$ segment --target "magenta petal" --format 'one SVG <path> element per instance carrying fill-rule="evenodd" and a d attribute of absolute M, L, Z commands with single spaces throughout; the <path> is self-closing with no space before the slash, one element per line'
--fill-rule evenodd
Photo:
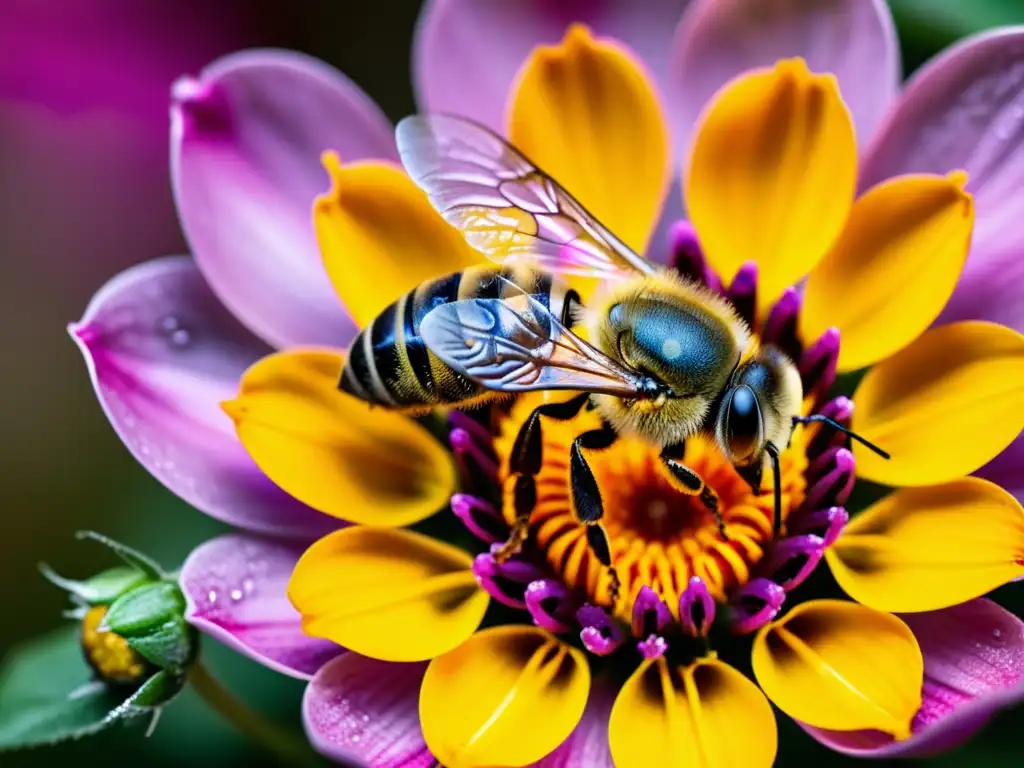
<path fill-rule="evenodd" d="M 538 762 L 532 764 L 532 768 L 612 768 L 613 764 L 608 743 L 608 723 L 614 702 L 616 690 L 609 680 L 603 677 L 598 677 L 593 680 L 585 711 L 579 723 L 567 739 L 554 751 Z"/>
<path fill-rule="evenodd" d="M 898 174 L 921 172 L 943 173 L 962 168 L 968 172 L 968 189 L 976 198 L 976 218 L 972 248 L 964 276 L 969 281 L 978 271 L 1004 283 L 1013 279 L 1002 273 L 992 261 L 1019 262 L 1019 248 L 1024 242 L 1020 222 L 1024 207 L 1021 185 L 1024 180 L 1024 58 L 1024 26 L 997 30 L 967 39 L 938 55 L 912 77 L 895 109 L 891 112 L 866 158 L 861 177 L 864 187 Z"/>
<path fill-rule="evenodd" d="M 895 743 L 889 735 L 875 731 L 837 732 L 800 725 L 820 742 L 840 752 L 861 757 L 903 757 L 931 755 L 957 746 L 974 734 L 1000 709 L 1024 701 L 1024 622 L 991 601 L 978 598 L 965 604 L 934 612 L 900 615 L 917 637 L 924 657 L 923 703 L 914 720 L 912 738 Z"/>
<path fill-rule="evenodd" d="M 306 690 L 302 705 L 303 719 L 307 736 L 315 749 L 327 757 L 344 765 L 367 765 L 376 768 L 432 768 L 437 762 L 426 747 L 419 724 L 418 707 L 419 690 L 427 663 L 393 663 L 372 659 L 350 652 L 327 664 L 316 674 Z"/>
<path fill-rule="evenodd" d="M 658 0 L 654 3 L 631 0 L 604 0 L 600 2 L 519 0 L 427 0 L 420 17 L 414 41 L 413 71 L 417 102 L 421 111 L 446 112 L 472 118 L 499 132 L 505 132 L 504 114 L 514 77 L 535 45 L 559 43 L 571 22 L 584 22 L 598 35 L 622 40 L 644 61 L 663 91 L 667 78 L 672 32 L 690 0 Z"/>
<path fill-rule="evenodd" d="M 81 321 L 69 328 L 85 357 L 98 398 L 113 427 L 137 460 L 169 489 L 200 510 L 220 520 L 250 530 L 285 535 L 314 537 L 337 527 L 338 523 L 297 501 L 273 484 L 245 452 L 227 415 L 220 410 L 219 403 L 235 396 L 242 371 L 271 350 L 241 325 L 217 300 L 191 258 L 169 257 L 138 265 L 118 275 L 95 294 Z"/>
<path fill-rule="evenodd" d="M 287 584 L 294 566 L 306 547 L 302 543 L 277 541 L 241 534 L 230 534 L 207 542 L 193 551 L 182 566 L 179 582 L 187 600 L 186 619 L 198 629 L 273 670 L 302 679 L 309 679 L 326 663 L 345 650 L 332 642 L 307 636 L 302 630 L 300 616 L 287 598 Z"/>
<path fill-rule="evenodd" d="M 378 108 L 357 86 L 327 64 L 297 53 L 282 51 L 247 51 L 226 56 L 205 69 L 197 79 L 184 78 L 175 83 L 172 131 L 172 173 L 178 212 L 193 252 L 208 281 L 225 304 L 256 334 L 277 347 L 304 345 L 345 346 L 355 330 L 328 280 L 314 234 L 311 211 L 315 197 L 329 187 L 320 159 L 323 150 L 336 150 L 345 162 L 374 158 L 398 161 L 390 125 Z"/>
<path fill-rule="evenodd" d="M 718 89 L 736 76 L 749 69 L 771 66 L 779 59 L 803 57 L 814 72 L 831 72 L 838 77 L 841 93 L 854 118 L 859 143 L 865 147 L 898 91 L 900 76 L 899 48 L 891 16 L 883 0 L 760 0 L 721 0 L 694 3 L 676 32 L 671 66 L 673 79 L 668 99 L 677 133 L 687 147 L 697 117 Z"/>

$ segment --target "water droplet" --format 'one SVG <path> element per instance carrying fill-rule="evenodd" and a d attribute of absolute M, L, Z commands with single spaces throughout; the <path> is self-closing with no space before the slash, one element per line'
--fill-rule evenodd
<path fill-rule="evenodd" d="M 255 584 L 253 579 L 248 577 L 243 580 L 242 587 L 246 594 L 251 594 L 255 588 Z"/>
<path fill-rule="evenodd" d="M 208 602 L 212 604 L 216 603 L 218 598 L 218 594 L 216 590 L 211 589 L 208 594 Z"/>
<path fill-rule="evenodd" d="M 359 735 L 353 735 L 350 740 L 354 743 L 359 743 L 360 739 Z"/>
<path fill-rule="evenodd" d="M 994 629 L 992 633 L 995 638 L 1000 638 L 1002 634 L 1001 630 L 997 628 L 998 629 Z"/>
<path fill-rule="evenodd" d="M 230 594 L 232 600 L 236 602 L 240 601 L 244 595 L 240 589 L 233 589 Z"/>
<path fill-rule="evenodd" d="M 161 322 L 161 328 L 168 333 L 172 332 L 178 329 L 180 325 L 178 318 L 172 315 L 170 315 L 163 318 Z"/>
<path fill-rule="evenodd" d="M 189 332 L 183 328 L 179 328 L 171 334 L 171 339 L 172 343 L 178 346 L 185 346 L 191 341 L 191 336 Z"/>
<path fill-rule="evenodd" d="M 362 719 L 363 723 L 369 723 L 370 721 L 370 716 L 367 714 L 363 714 Z"/>

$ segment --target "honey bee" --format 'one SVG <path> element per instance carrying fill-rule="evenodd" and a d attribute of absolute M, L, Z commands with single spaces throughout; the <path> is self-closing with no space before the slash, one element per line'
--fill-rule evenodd
<path fill-rule="evenodd" d="M 354 341 L 338 384 L 343 391 L 382 407 L 418 411 L 441 405 L 474 406 L 500 396 L 538 390 L 578 390 L 570 400 L 539 405 L 523 423 L 510 455 L 516 521 L 509 539 L 495 556 L 501 561 L 513 555 L 524 543 L 537 494 L 534 479 L 541 469 L 543 420 L 571 420 L 585 407 L 597 408 L 603 426 L 577 436 L 569 451 L 570 480 L 575 516 L 586 528 L 588 545 L 611 574 L 615 595 L 618 582 L 604 528 L 601 493 L 584 453 L 608 448 L 621 434 L 636 435 L 657 447 L 673 486 L 697 498 L 716 519 L 721 537 L 727 538 L 715 491 L 682 461 L 687 437 L 709 435 L 756 494 L 767 463 L 774 472 L 774 528 L 777 536 L 782 525 L 779 456 L 796 424 L 823 417 L 801 417 L 802 382 L 794 361 L 774 346 L 754 346 L 750 329 L 724 298 L 640 257 L 593 217 L 572 196 L 507 142 L 478 124 L 443 114 L 406 117 L 397 127 L 397 144 L 405 168 L 445 219 L 497 265 L 478 267 L 426 282 L 388 306 Z M 586 308 L 564 278 L 573 275 L 601 278 L 603 290 Z M 571 330 L 581 324 L 589 330 L 589 343 Z"/>

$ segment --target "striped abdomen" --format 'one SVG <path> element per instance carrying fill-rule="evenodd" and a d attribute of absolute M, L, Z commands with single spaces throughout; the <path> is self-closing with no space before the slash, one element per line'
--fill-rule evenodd
<path fill-rule="evenodd" d="M 357 336 L 351 345 L 339 384 L 341 390 L 371 403 L 397 409 L 420 408 L 444 404 L 454 404 L 476 399 L 487 390 L 448 366 L 428 350 L 419 334 L 420 323 L 433 307 L 454 301 L 478 298 L 501 298 L 511 291 L 498 277 L 504 278 L 530 294 L 563 321 L 566 286 L 563 281 L 549 274 L 523 267 L 480 266 L 426 282 L 388 306 Z"/>

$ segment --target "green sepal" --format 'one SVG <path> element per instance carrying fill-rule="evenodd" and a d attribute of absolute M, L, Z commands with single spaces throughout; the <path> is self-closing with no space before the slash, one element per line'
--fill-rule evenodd
<path fill-rule="evenodd" d="M 161 627 L 174 619 L 182 616 L 185 609 L 185 600 L 177 584 L 162 581 L 145 584 L 120 596 L 110 605 L 102 623 L 101 627 L 128 639 L 142 636 Z"/>
<path fill-rule="evenodd" d="M 125 638 L 130 647 L 153 664 L 163 669 L 182 674 L 186 667 L 194 660 L 198 646 L 196 630 L 180 616 L 158 627 L 152 628 L 142 635 Z"/>
<path fill-rule="evenodd" d="M 106 605 L 111 603 L 124 593 L 149 581 L 149 576 L 130 566 L 121 566 L 110 569 L 85 580 L 74 580 L 62 577 L 45 564 L 41 564 L 40 569 L 45 578 L 55 585 L 67 591 L 77 602 L 89 605 Z"/>
<path fill-rule="evenodd" d="M 108 713 L 109 724 L 121 720 L 127 721 L 148 715 L 152 716 L 149 732 L 151 732 L 161 709 L 183 690 L 188 678 L 183 674 L 162 670 L 153 675 L 145 682 L 126 700 Z"/>
<path fill-rule="evenodd" d="M 168 576 L 157 562 L 140 552 L 134 549 L 103 535 L 93 531 L 80 531 L 76 533 L 76 538 L 96 541 L 114 552 L 130 566 L 149 576 L 153 580 L 164 579 Z"/>

